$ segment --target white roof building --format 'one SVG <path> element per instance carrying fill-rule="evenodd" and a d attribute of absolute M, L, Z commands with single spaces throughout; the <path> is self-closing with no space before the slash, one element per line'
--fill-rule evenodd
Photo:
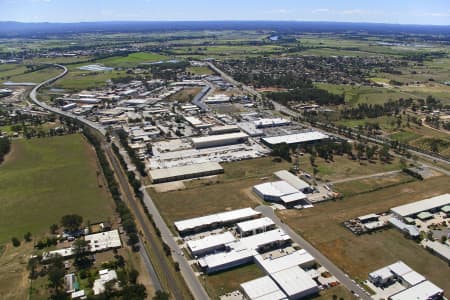
<path fill-rule="evenodd" d="M 281 202 L 284 204 L 289 205 L 297 202 L 302 200 L 306 200 L 306 195 L 301 192 L 287 182 L 282 180 L 283 181 L 270 182 L 257 185 L 253 186 L 253 191 L 258 195 L 265 201 Z"/>
<path fill-rule="evenodd" d="M 93 287 L 94 295 L 98 295 L 104 293 L 105 289 L 105 284 L 110 281 L 115 280 L 117 280 L 117 274 L 115 270 L 111 270 L 105 269 L 99 271 L 100 278 L 95 280 L 94 283 Z"/>
<path fill-rule="evenodd" d="M 391 209 L 392 212 L 401 217 L 405 217 L 417 214 L 424 211 L 428 211 L 440 208 L 447 205 L 450 205 L 450 194 L 447 193 L 442 195 L 415 202 L 395 207 Z"/>
<path fill-rule="evenodd" d="M 198 177 L 207 176 L 223 173 L 223 169 L 218 162 L 204 162 L 206 163 L 192 164 L 188 165 L 169 168 L 149 170 L 149 174 L 153 183 L 160 183 L 186 179 Z"/>
<path fill-rule="evenodd" d="M 262 138 L 262 139 L 266 144 L 273 145 L 284 144 L 282 143 L 291 144 L 296 144 L 312 142 L 330 138 L 328 136 L 318 131 L 309 131 L 311 132 L 307 132 L 287 135 L 278 136 Z"/>
<path fill-rule="evenodd" d="M 314 257 L 310 253 L 303 249 L 282 256 L 274 258 L 268 258 L 264 259 L 263 255 L 256 255 L 255 258 L 256 263 L 269 274 L 275 273 L 283 270 L 298 266 L 303 267 L 312 265 L 315 261 Z"/>
<path fill-rule="evenodd" d="M 433 298 L 439 295 L 443 295 L 443 290 L 431 282 L 427 280 L 420 283 L 412 287 L 402 291 L 389 297 L 390 300 L 412 300 L 410 299 L 419 300 L 428 300 Z"/>
<path fill-rule="evenodd" d="M 253 258 L 256 253 L 255 251 L 248 249 L 240 249 L 226 252 L 221 252 L 216 254 L 208 255 L 204 257 L 199 259 L 198 262 L 201 268 L 206 269 L 206 273 L 212 273 L 238 266 L 253 261 Z"/>
<path fill-rule="evenodd" d="M 121 247 L 121 242 L 119 232 L 117 229 L 110 231 L 87 235 L 85 236 L 85 240 L 90 243 L 89 244 L 90 251 L 93 252 L 101 251 Z"/>
<path fill-rule="evenodd" d="M 220 248 L 222 248 L 227 244 L 235 241 L 236 240 L 231 232 L 228 231 L 220 234 L 210 235 L 205 237 L 197 240 L 191 240 L 187 242 L 187 246 L 193 255 L 201 255 L 212 252 Z"/>
<path fill-rule="evenodd" d="M 255 121 L 254 122 L 254 123 L 257 128 L 272 127 L 278 126 L 289 125 L 290 123 L 290 121 L 282 118 L 262 118 Z"/>
<path fill-rule="evenodd" d="M 308 188 L 310 188 L 310 185 L 306 182 L 302 180 L 297 176 L 286 170 L 282 170 L 274 173 L 279 179 L 284 181 L 286 182 L 293 187 L 300 191 L 302 191 Z"/>
<path fill-rule="evenodd" d="M 246 297 L 251 300 L 274 300 L 287 299 L 286 296 L 272 279 L 268 275 L 260 278 L 243 283 L 240 285 Z"/>
<path fill-rule="evenodd" d="M 424 281 L 426 278 L 412 269 L 402 261 L 399 261 L 392 264 L 377 270 L 369 274 L 369 280 L 375 284 L 384 284 L 395 278 L 401 279 L 403 284 L 407 287 L 410 287 Z"/>
<path fill-rule="evenodd" d="M 277 244 L 282 244 L 287 242 L 291 240 L 290 236 L 285 232 L 281 229 L 275 229 L 258 234 L 242 238 L 233 243 L 227 245 L 233 249 L 245 249 L 258 250 L 268 245 Z"/>
<path fill-rule="evenodd" d="M 252 220 L 241 222 L 237 224 L 237 228 L 240 233 L 244 233 L 255 232 L 259 230 L 265 230 L 268 228 L 272 228 L 275 224 L 270 218 L 265 217 Z"/>
<path fill-rule="evenodd" d="M 299 267 L 291 267 L 293 268 L 286 269 L 270 275 L 273 279 L 288 297 L 290 299 L 299 299 L 319 292 L 317 283 L 313 280 L 309 274 Z"/>
<path fill-rule="evenodd" d="M 214 147 L 242 143 L 248 141 L 248 135 L 242 132 L 235 132 L 233 133 L 229 133 L 216 135 L 212 135 L 192 138 L 192 142 L 195 148 L 199 148 Z"/>
<path fill-rule="evenodd" d="M 447 241 L 447 244 L 443 244 L 439 242 L 435 241 L 429 241 L 429 240 L 424 243 L 425 247 L 433 252 L 439 256 L 444 260 L 448 262 L 450 262 L 450 246 Z"/>
<path fill-rule="evenodd" d="M 251 208 L 242 208 L 244 209 L 239 209 L 210 215 L 194 218 L 174 222 L 175 226 L 179 232 L 183 232 L 192 231 L 212 226 L 216 224 L 222 224 L 226 223 L 229 224 L 251 219 L 255 218 L 261 214 L 261 213 Z"/>

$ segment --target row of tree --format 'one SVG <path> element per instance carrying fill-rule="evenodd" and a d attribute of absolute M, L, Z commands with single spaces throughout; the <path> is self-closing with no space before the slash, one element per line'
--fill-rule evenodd
<path fill-rule="evenodd" d="M 9 139 L 10 138 L 5 137 L 1 137 L 3 138 L 0 138 L 0 163 L 2 163 L 4 159 L 4 156 L 10 151 L 11 147 L 11 143 Z"/>

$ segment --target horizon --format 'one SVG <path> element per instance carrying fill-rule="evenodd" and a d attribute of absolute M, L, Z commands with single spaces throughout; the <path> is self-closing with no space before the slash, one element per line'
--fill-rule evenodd
<path fill-rule="evenodd" d="M 236 0 L 230 0 L 226 3 L 201 0 L 187 2 L 179 0 L 169 1 L 162 3 L 151 0 L 130 0 L 125 4 L 118 0 L 99 0 L 94 2 L 87 0 L 72 1 L 64 0 L 0 0 L 0 21 L 7 22 L 34 23 L 73 23 L 96 22 L 176 22 L 191 21 L 195 22 L 228 21 L 266 21 L 364 23 L 408 25 L 431 25 L 446 26 L 450 25 L 450 4 L 444 0 L 435 0 L 427 3 L 419 0 L 401 0 L 397 1 L 381 0 L 375 3 L 352 0 L 344 0 L 337 3 L 331 0 L 322 0 L 311 3 L 303 3 L 303 1 L 286 0 L 279 3 L 268 1 L 249 0 L 244 2 Z"/>

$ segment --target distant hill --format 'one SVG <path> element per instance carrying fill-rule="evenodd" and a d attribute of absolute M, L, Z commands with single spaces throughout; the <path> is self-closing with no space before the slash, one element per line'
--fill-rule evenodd
<path fill-rule="evenodd" d="M 192 30 L 270 30 L 282 33 L 303 32 L 330 32 L 334 33 L 355 32 L 367 32 L 371 34 L 399 34 L 403 33 L 412 34 L 432 34 L 450 36 L 450 26 L 414 25 L 363 23 L 325 22 L 305 22 L 283 21 L 145 21 L 133 22 L 125 21 L 95 22 L 65 23 L 24 23 L 7 21 L 9 22 L 0 22 L 0 37 L 44 37 L 47 35 L 59 35 L 79 33 L 88 33 L 101 32 L 105 33 L 128 32 L 152 32 L 169 31 Z"/>

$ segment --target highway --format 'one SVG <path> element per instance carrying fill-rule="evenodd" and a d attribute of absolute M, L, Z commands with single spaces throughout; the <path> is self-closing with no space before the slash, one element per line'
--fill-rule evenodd
<path fill-rule="evenodd" d="M 353 291 L 354 294 L 362 299 L 368 300 L 372 299 L 363 288 L 358 285 L 345 273 L 334 264 L 319 251 L 294 231 L 288 226 L 281 221 L 275 214 L 273 209 L 268 206 L 262 205 L 255 208 L 255 210 L 259 211 L 266 217 L 270 218 L 277 226 L 285 231 L 292 239 L 296 243 L 301 247 L 307 251 L 315 258 L 318 263 L 324 267 L 344 285 L 348 290 Z"/>

